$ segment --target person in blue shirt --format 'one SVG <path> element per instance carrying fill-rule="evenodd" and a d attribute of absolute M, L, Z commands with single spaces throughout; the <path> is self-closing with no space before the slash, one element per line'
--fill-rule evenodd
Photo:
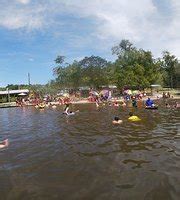
<path fill-rule="evenodd" d="M 149 107 L 153 107 L 154 105 L 153 99 L 152 101 L 149 97 L 146 101 L 146 106 Z"/>

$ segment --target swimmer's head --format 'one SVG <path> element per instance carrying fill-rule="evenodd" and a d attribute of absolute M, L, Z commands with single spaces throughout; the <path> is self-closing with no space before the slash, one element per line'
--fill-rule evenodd
<path fill-rule="evenodd" d="M 133 116 L 133 112 L 129 112 L 129 116 Z"/>
<path fill-rule="evenodd" d="M 119 119 L 119 117 L 115 116 L 114 119 L 116 121 L 120 120 Z"/>

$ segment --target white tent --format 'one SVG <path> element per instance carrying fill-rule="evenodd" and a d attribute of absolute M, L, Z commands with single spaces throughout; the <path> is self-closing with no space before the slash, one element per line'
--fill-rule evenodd
<path fill-rule="evenodd" d="M 17 95 L 19 96 L 26 96 L 28 94 L 24 93 L 20 93 L 20 94 Z"/>

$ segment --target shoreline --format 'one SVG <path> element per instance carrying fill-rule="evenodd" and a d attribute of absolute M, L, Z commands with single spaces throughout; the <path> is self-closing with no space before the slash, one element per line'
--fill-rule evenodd
<path fill-rule="evenodd" d="M 162 99 L 164 98 L 158 98 L 154 96 L 145 96 L 147 97 L 143 97 L 142 99 L 136 101 L 144 101 L 148 99 L 146 98 L 151 98 L 153 100 L 180 100 L 180 96 L 175 96 L 172 98 Z M 15 104 L 17 103 L 16 102 L 11 102 L 7 103 L 0 103 L 0 108 L 5 108 L 22 107 Z M 74 105 L 83 104 L 94 104 L 97 102 L 90 102 L 89 100 L 85 99 L 80 99 L 82 100 L 73 101 L 70 103 Z M 111 102 L 117 102 L 119 103 L 125 101 L 122 99 L 118 99 L 114 98 L 109 101 Z M 57 102 L 49 102 L 53 105 L 61 105 Z M 23 107 L 28 106 L 36 106 L 33 104 L 29 104 L 22 106 Z"/>

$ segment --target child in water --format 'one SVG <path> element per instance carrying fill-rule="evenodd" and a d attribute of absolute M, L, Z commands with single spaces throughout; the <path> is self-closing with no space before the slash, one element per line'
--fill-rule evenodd
<path fill-rule="evenodd" d="M 111 122 L 114 124 L 121 124 L 123 121 L 118 118 L 120 117 L 115 116 L 113 121 Z"/>
<path fill-rule="evenodd" d="M 6 147 L 8 147 L 9 143 L 8 139 L 5 140 L 1 142 L 0 143 L 0 149 Z"/>

